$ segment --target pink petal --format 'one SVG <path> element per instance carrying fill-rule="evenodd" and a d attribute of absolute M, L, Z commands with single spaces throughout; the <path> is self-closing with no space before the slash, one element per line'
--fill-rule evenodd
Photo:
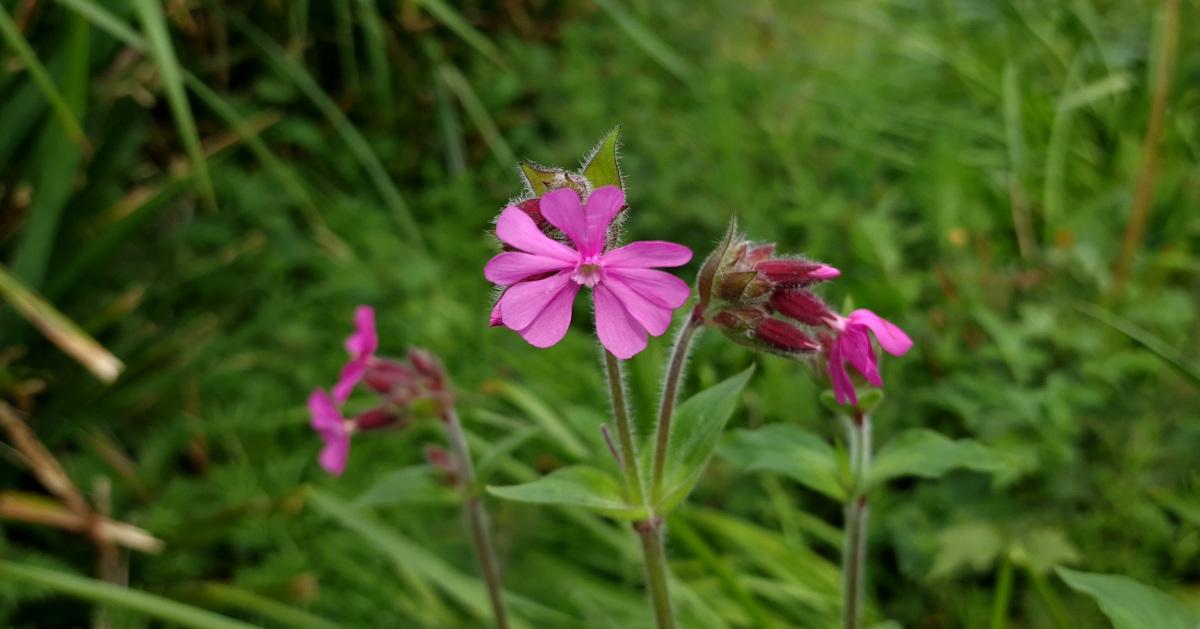
<path fill-rule="evenodd" d="M 344 419 L 331 398 L 325 391 L 318 389 L 312 392 L 307 401 L 307 406 L 310 413 L 310 423 L 313 429 L 322 433 L 344 430 Z"/>
<path fill-rule="evenodd" d="M 363 360 L 353 359 L 348 361 L 341 371 L 337 382 L 332 389 L 333 399 L 339 404 L 344 404 L 351 394 L 354 388 L 364 375 L 368 364 L 368 360 Z"/>
<path fill-rule="evenodd" d="M 501 308 L 504 326 L 519 332 L 528 327 L 560 294 L 572 284 L 577 292 L 578 285 L 571 281 L 569 273 L 561 272 L 550 277 L 539 280 L 518 283 L 508 288 L 498 303 Z"/>
<path fill-rule="evenodd" d="M 604 284 L 622 304 L 627 312 L 652 336 L 660 336 L 669 328 L 672 318 L 672 309 L 663 307 L 651 301 L 623 282 L 620 278 L 610 275 Z"/>
<path fill-rule="evenodd" d="M 646 330 L 628 313 L 620 301 L 603 282 L 602 283 L 595 286 L 593 292 L 595 307 L 595 320 L 597 333 L 603 346 L 619 359 L 626 360 L 643 350 L 647 344 Z"/>
<path fill-rule="evenodd" d="M 599 254 L 603 250 L 609 226 L 625 203 L 625 196 L 620 187 L 609 185 L 596 189 L 589 195 L 585 212 L 587 229 L 586 233 L 587 243 L 587 255 Z"/>
<path fill-rule="evenodd" d="M 544 256 L 518 252 L 505 252 L 495 256 L 485 265 L 484 274 L 487 279 L 496 284 L 506 286 L 519 282 L 534 275 L 563 269 L 569 265 L 560 260 Z"/>
<path fill-rule="evenodd" d="M 545 193 L 541 199 L 540 208 L 544 218 L 569 237 L 581 254 L 587 255 L 587 221 L 577 193 L 569 188 L 562 188 Z"/>
<path fill-rule="evenodd" d="M 869 328 L 874 334 L 881 347 L 890 354 L 897 356 L 905 354 L 913 345 L 912 340 L 897 326 L 866 309 L 859 309 L 850 313 L 848 319 L 853 322 L 862 324 Z"/>
<path fill-rule="evenodd" d="M 879 373 L 877 359 L 874 348 L 871 344 L 865 327 L 851 322 L 838 338 L 836 342 L 846 360 L 871 384 L 875 386 L 882 386 L 883 382 Z"/>
<path fill-rule="evenodd" d="M 615 268 L 605 270 L 607 278 L 619 280 L 653 303 L 662 307 L 674 309 L 683 305 L 687 300 L 690 294 L 690 286 L 683 280 L 669 273 L 650 269 L 632 268 Z"/>
<path fill-rule="evenodd" d="M 319 456 L 318 460 L 321 467 L 331 474 L 337 476 L 341 476 L 345 469 L 348 459 L 350 443 L 349 435 L 341 435 L 336 437 L 327 437 L 325 444 Z"/>
<path fill-rule="evenodd" d="M 857 398 L 853 383 L 846 371 L 843 357 L 839 346 L 836 342 L 830 350 L 828 358 L 828 369 L 837 402 L 841 404 L 857 404 Z"/>
<path fill-rule="evenodd" d="M 346 340 L 345 347 L 347 351 L 352 357 L 361 358 L 373 355 L 378 346 L 378 338 L 375 323 L 375 312 L 372 307 L 363 305 L 356 308 L 354 316 L 356 331 Z"/>
<path fill-rule="evenodd" d="M 501 241 L 522 251 L 573 263 L 578 257 L 578 253 L 565 245 L 550 238 L 540 231 L 533 219 L 515 206 L 509 206 L 504 209 L 496 223 L 496 235 Z"/>
<path fill-rule="evenodd" d="M 572 305 L 581 285 L 574 282 L 567 282 L 565 286 L 558 292 L 530 324 L 518 332 L 525 340 L 535 347 L 546 348 L 554 345 L 561 341 L 569 328 L 572 317 Z"/>
<path fill-rule="evenodd" d="M 605 267 L 630 268 L 675 267 L 687 264 L 692 256 L 691 250 L 685 246 L 665 241 L 637 241 L 608 252 L 603 256 L 602 261 Z"/>
<path fill-rule="evenodd" d="M 500 303 L 500 298 L 498 298 L 491 311 L 489 319 L 489 327 L 495 327 L 503 325 Z"/>

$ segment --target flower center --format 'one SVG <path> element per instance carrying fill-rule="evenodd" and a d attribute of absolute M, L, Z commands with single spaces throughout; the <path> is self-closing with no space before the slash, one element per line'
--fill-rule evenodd
<path fill-rule="evenodd" d="M 579 284 L 592 288 L 603 279 L 603 270 L 595 256 L 589 256 L 578 263 L 571 277 L 572 280 Z"/>

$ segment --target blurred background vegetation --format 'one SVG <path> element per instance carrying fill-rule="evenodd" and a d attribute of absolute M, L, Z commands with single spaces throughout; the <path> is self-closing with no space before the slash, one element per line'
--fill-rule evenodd
<path fill-rule="evenodd" d="M 607 409 L 594 344 L 583 328 L 546 352 L 485 324 L 491 295 L 480 269 L 494 250 L 488 222 L 519 189 L 516 158 L 572 167 L 602 134 L 621 123 L 633 238 L 669 238 L 707 252 L 733 212 L 752 236 L 836 265 L 844 275 L 824 293 L 834 304 L 868 306 L 912 333 L 917 350 L 884 366 L 888 397 L 876 421 L 879 438 L 918 425 L 986 442 L 1011 462 L 1004 474 L 957 473 L 938 483 L 912 482 L 879 498 L 871 524 L 871 619 L 916 627 L 985 627 L 997 605 L 1011 627 L 1104 626 L 1095 604 L 1065 587 L 1051 566 L 1126 574 L 1198 603 L 1200 592 L 1200 159 L 1200 57 L 1197 3 L 1141 0 L 836 0 L 657 3 L 647 0 L 363 0 L 242 2 L 230 0 L 1 0 L 5 49 L 0 55 L 0 262 L 126 363 L 118 381 L 106 386 L 50 343 L 11 308 L 0 309 L 0 397 L 26 420 L 96 510 L 144 529 L 166 544 L 159 553 L 125 552 L 68 531 L 10 518 L 0 522 L 0 623 L 11 627 L 151 624 L 137 613 L 94 606 L 20 570 L 32 567 L 105 579 L 250 622 L 276 626 L 486 626 L 487 613 L 454 501 L 422 462 L 424 444 L 440 441 L 436 425 L 356 441 L 347 474 L 336 480 L 321 473 L 303 399 L 336 376 L 354 304 L 377 306 L 384 354 L 420 344 L 442 355 L 460 388 L 464 418 L 490 483 L 515 483 L 567 463 L 606 456 L 597 429 Z M 684 627 L 827 627 L 836 619 L 839 509 L 786 479 L 741 471 L 717 458 L 689 506 L 673 515 L 671 555 Z M 531 626 L 646 626 L 635 541 L 621 526 L 580 512 L 489 501 L 514 612 Z M 806 368 L 781 359 L 759 358 L 708 334 L 696 349 L 689 387 L 711 384 L 756 360 L 761 364 L 733 426 L 792 423 L 832 437 L 838 433 Z M 27 456 L 5 446 L 0 478 L 6 514 L 45 493 Z M 647 423 L 666 349 L 661 338 L 630 366 L 636 406 Z M 1177 31 L 1160 141 L 1145 143 L 1157 70 Z M 1148 212 L 1144 237 L 1133 239 L 1127 283 L 1113 279 L 1132 207 Z M 1146 174 L 1151 195 L 1136 200 Z"/>

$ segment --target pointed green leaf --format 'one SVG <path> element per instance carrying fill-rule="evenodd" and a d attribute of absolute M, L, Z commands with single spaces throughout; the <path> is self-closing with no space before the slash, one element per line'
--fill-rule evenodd
<path fill-rule="evenodd" d="M 818 436 L 795 426 L 774 424 L 755 430 L 736 430 L 724 439 L 720 448 L 720 455 L 748 471 L 765 470 L 781 474 L 820 493 L 840 502 L 844 501 L 848 495 L 848 479 L 844 478 L 839 467 L 834 449 L 824 440 Z"/>
<path fill-rule="evenodd" d="M 925 429 L 914 429 L 903 432 L 884 445 L 872 463 L 868 481 L 868 487 L 878 486 L 894 478 L 905 476 L 917 476 L 927 478 L 937 478 L 956 468 L 962 468 L 985 472 L 998 472 L 1006 467 L 1004 460 L 993 450 L 971 439 L 953 440 L 933 431 Z"/>
<path fill-rule="evenodd" d="M 675 413 L 667 454 L 663 485 L 657 507 L 659 513 L 664 515 L 686 498 L 698 481 L 719 441 L 721 433 L 736 407 L 741 393 L 754 371 L 753 365 L 740 373 L 692 396 L 678 407 Z M 652 452 L 652 448 L 643 448 L 644 453 Z"/>
<path fill-rule="evenodd" d="M 1181 603 L 1165 593 L 1124 576 L 1088 573 L 1060 567 L 1056 571 L 1068 586 L 1095 599 L 1104 613 L 1112 623 L 1115 629 L 1197 629 L 1200 618 Z"/>
<path fill-rule="evenodd" d="M 560 187 L 565 180 L 565 169 L 545 166 L 526 160 L 521 160 L 519 164 L 522 177 L 530 193 L 534 196 L 539 197 L 552 188 Z"/>
<path fill-rule="evenodd" d="M 518 485 L 501 487 L 489 486 L 488 491 L 498 497 L 514 501 L 541 504 L 554 504 L 584 507 L 618 519 L 643 519 L 648 516 L 644 507 L 629 504 L 620 481 L 604 471 L 593 467 L 580 465 L 562 468 L 534 481 Z"/>
<path fill-rule="evenodd" d="M 619 138 L 621 127 L 618 125 L 599 141 L 585 161 L 582 174 L 591 184 L 595 188 L 611 185 L 623 188 L 623 184 L 619 166 L 617 152 L 619 145 Z"/>

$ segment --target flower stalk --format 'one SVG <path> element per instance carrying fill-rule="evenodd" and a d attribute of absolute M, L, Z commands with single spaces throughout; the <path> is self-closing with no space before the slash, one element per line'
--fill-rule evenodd
<path fill-rule="evenodd" d="M 869 515 L 869 503 L 866 489 L 871 460 L 871 432 L 870 417 L 866 412 L 856 409 L 852 417 L 847 421 L 849 450 L 853 488 L 845 509 L 845 538 L 842 561 L 843 581 L 843 629 L 861 629 L 865 594 L 865 579 L 867 535 Z"/>
<path fill-rule="evenodd" d="M 672 351 L 660 403 L 658 422 L 656 429 L 655 447 L 651 480 L 651 492 L 652 504 L 658 505 L 662 498 L 664 475 L 673 417 L 680 382 L 682 378 L 690 349 L 691 342 L 695 334 L 703 326 L 703 311 L 698 304 L 676 338 Z"/>
<path fill-rule="evenodd" d="M 446 400 L 442 412 L 443 425 L 455 459 L 455 469 L 464 492 L 464 515 L 470 528 L 477 561 L 487 587 L 495 625 L 499 629 L 505 629 L 509 626 L 503 599 L 499 566 L 494 550 L 486 513 L 476 487 L 474 471 L 465 435 L 452 401 Z"/>

